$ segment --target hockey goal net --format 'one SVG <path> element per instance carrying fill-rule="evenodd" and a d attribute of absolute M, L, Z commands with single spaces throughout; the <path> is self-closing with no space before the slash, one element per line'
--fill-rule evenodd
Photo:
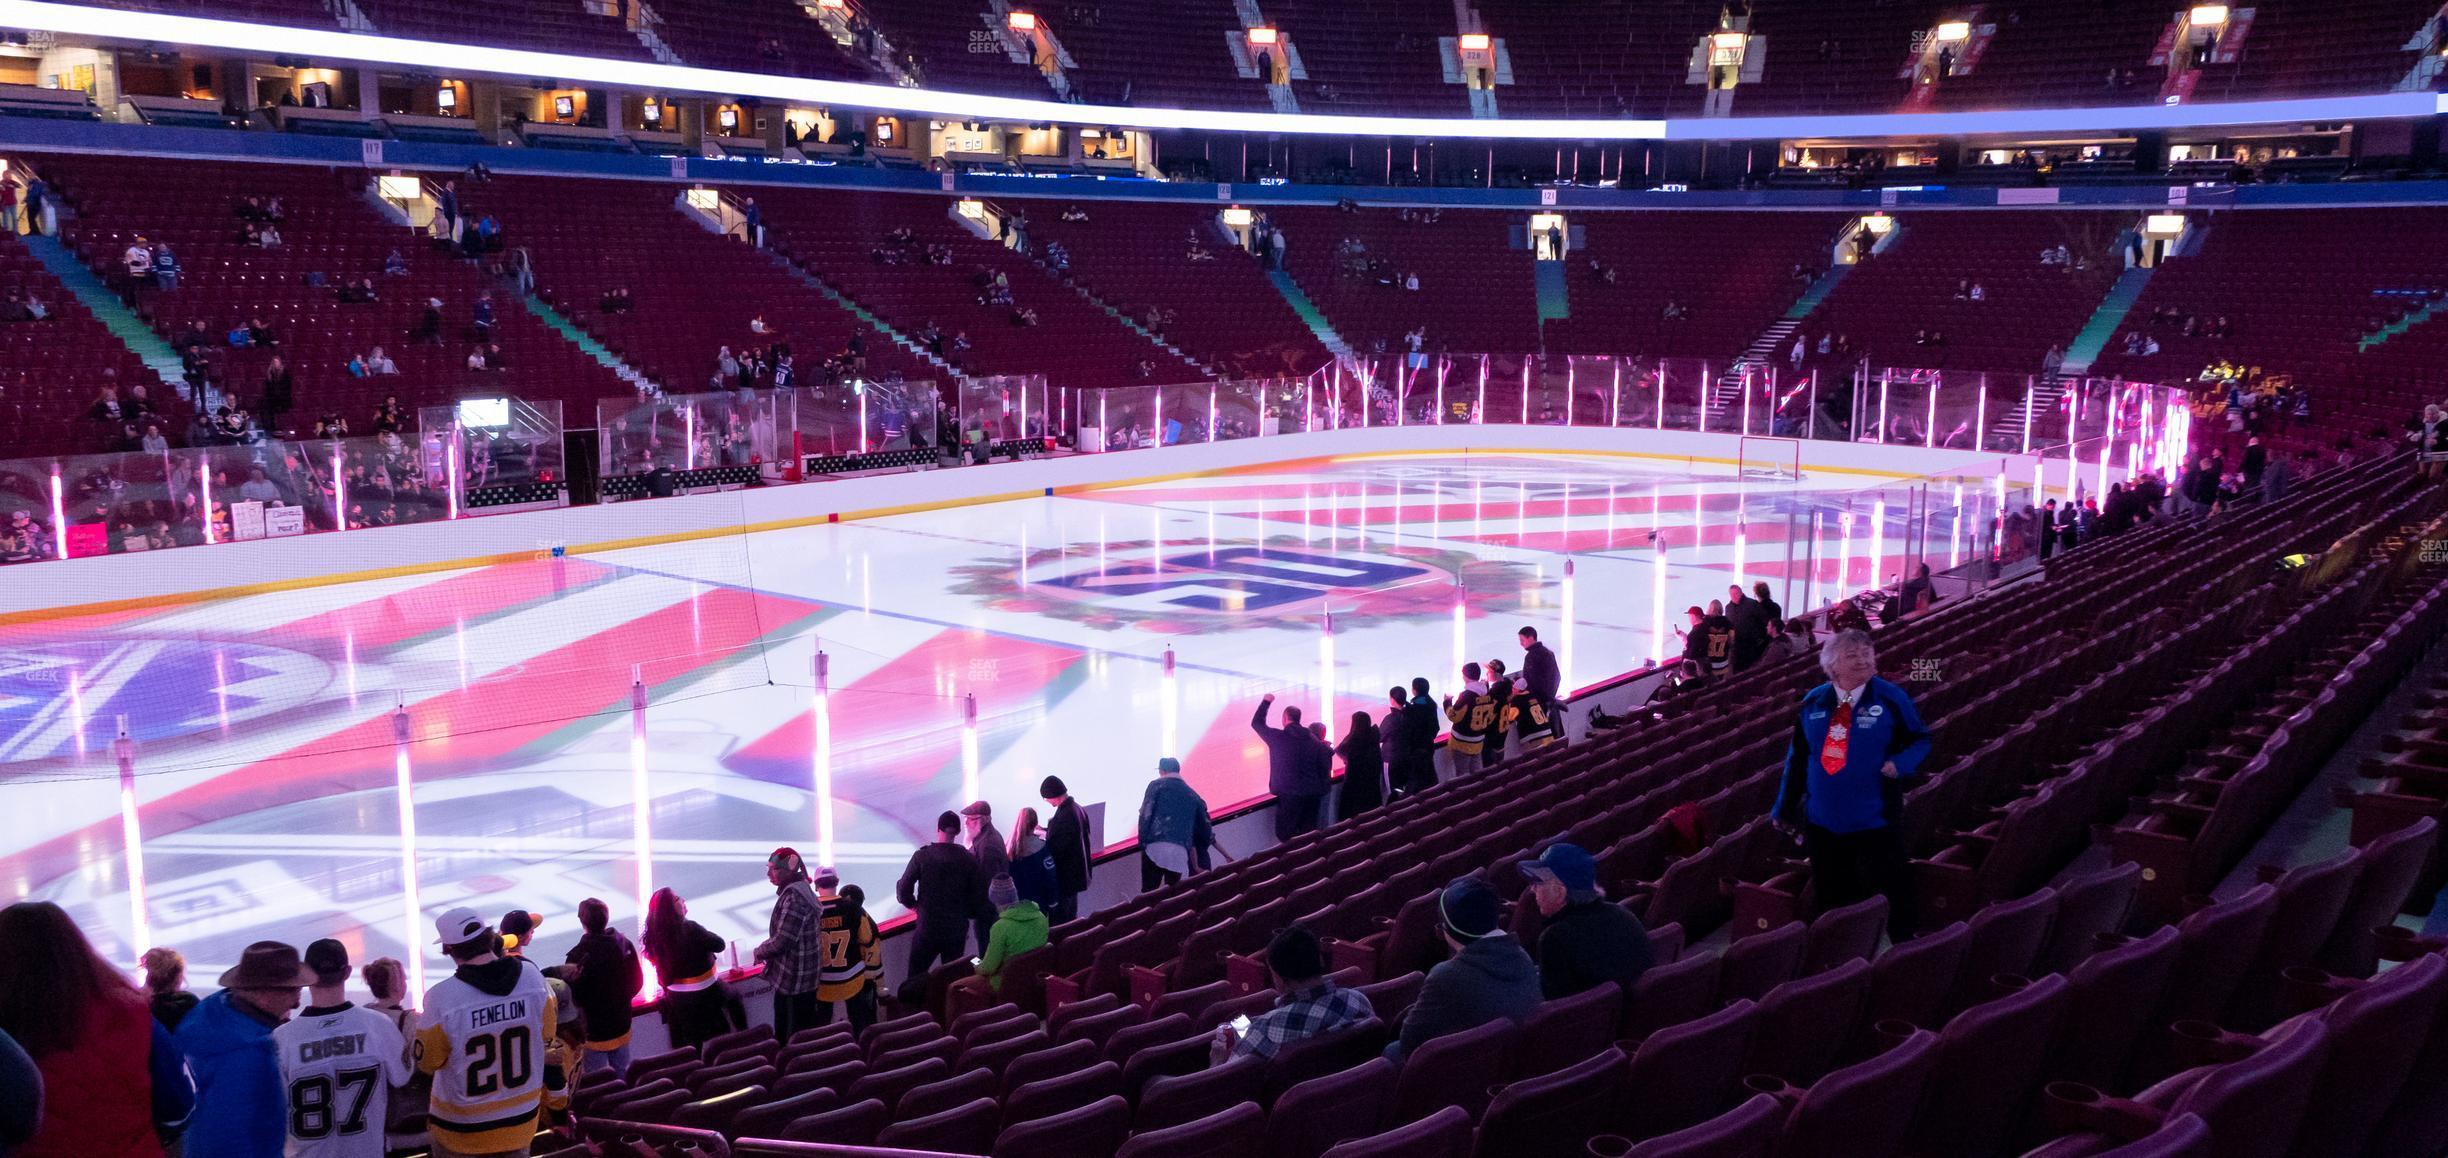
<path fill-rule="evenodd" d="M 1790 481 L 1798 481 L 1801 475 L 1802 442 L 1796 439 L 1743 436 L 1738 441 L 1738 473 L 1740 477 Z"/>

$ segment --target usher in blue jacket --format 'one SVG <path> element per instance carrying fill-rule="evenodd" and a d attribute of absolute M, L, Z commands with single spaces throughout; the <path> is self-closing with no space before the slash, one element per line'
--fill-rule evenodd
<path fill-rule="evenodd" d="M 1929 736 L 1909 695 L 1896 684 L 1874 677 L 1863 686 L 1855 704 L 1845 766 L 1833 775 L 1820 767 L 1819 754 L 1839 698 L 1833 683 L 1819 685 L 1802 698 L 1774 813 L 1791 821 L 1798 800 L 1809 824 L 1838 835 L 1886 827 L 1900 819 L 1903 782 L 1914 776 L 1930 748 Z M 1881 773 L 1887 761 L 1895 762 L 1900 776 L 1892 781 Z"/>

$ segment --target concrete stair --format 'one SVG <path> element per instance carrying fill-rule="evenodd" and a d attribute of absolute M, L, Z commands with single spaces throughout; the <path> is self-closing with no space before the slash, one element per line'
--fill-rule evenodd
<path fill-rule="evenodd" d="M 167 340 L 149 326 L 67 247 L 54 237 L 27 233 L 22 239 L 30 253 L 116 337 L 183 398 L 189 396 L 183 361 Z M 220 405 L 217 392 L 208 392 L 215 396 L 191 400 L 204 410 Z"/>
<path fill-rule="evenodd" d="M 899 330 L 813 273 L 769 250 L 759 250 L 761 255 L 785 269 L 795 278 L 851 313 L 889 341 L 939 369 L 948 381 L 965 381 L 967 377 L 956 370 L 949 361 L 934 354 L 912 336 Z"/>
<path fill-rule="evenodd" d="M 1992 419 L 1982 445 L 2020 450 L 2025 427 L 2025 407 L 2019 403 L 2001 405 L 1993 401 L 1991 408 Z M 2031 427 L 2037 430 L 2045 427 L 2049 416 L 2069 391 L 2073 377 L 2060 374 L 2043 376 L 2034 381 L 2030 405 Z"/>
<path fill-rule="evenodd" d="M 1350 358 L 1354 352 L 1349 343 L 1343 339 L 1322 312 L 1289 274 L 1280 270 L 1270 270 L 1267 275 L 1269 280 L 1324 346 L 1338 358 Z"/>
<path fill-rule="evenodd" d="M 2064 374 L 2079 374 L 2088 371 L 2113 338 L 2147 285 L 2155 268 L 2135 267 L 2123 271 L 2068 347 L 2060 369 Z"/>
<path fill-rule="evenodd" d="M 1756 370 L 1782 354 L 1801 326 L 1854 266 L 1837 264 L 1815 279 L 1777 321 L 1764 330 L 1720 376 L 1712 389 L 1708 409 L 1711 429 L 1717 429 L 1727 415 L 1739 407 L 1743 372 L 1747 369 Z"/>
<path fill-rule="evenodd" d="M 2448 302 L 2433 300 L 2422 307 L 2358 339 L 2358 352 L 2366 352 L 2432 319 L 2448 306 Z"/>
<path fill-rule="evenodd" d="M 628 363 L 538 296 L 529 293 L 519 295 L 519 299 L 529 312 L 615 374 L 639 389 L 659 394 L 664 387 Z"/>

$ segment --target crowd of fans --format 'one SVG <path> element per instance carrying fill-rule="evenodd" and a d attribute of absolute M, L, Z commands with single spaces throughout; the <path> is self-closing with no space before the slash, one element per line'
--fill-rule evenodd
<path fill-rule="evenodd" d="M 202 999 L 187 989 L 184 958 L 166 947 L 145 953 L 141 991 L 100 956 L 57 904 L 28 900 L 0 909 L 0 1148 L 24 1158 L 101 1154 L 376 1156 L 420 1147 L 440 1156 L 525 1154 L 544 1132 L 568 1125 L 568 1093 L 583 1070 L 627 1071 L 634 1015 L 652 969 L 670 1043 L 688 1047 L 747 1025 L 750 1013 L 724 978 L 725 939 L 690 918 L 686 901 L 667 887 L 653 894 L 637 944 L 611 926 L 606 902 L 588 897 L 575 907 L 583 935 L 558 963 L 528 957 L 544 915 L 516 906 L 493 922 L 462 906 L 436 917 L 437 942 L 454 966 L 412 1005 L 402 963 L 385 957 L 356 966 L 342 941 L 253 943 Z M 1612 984 L 1629 990 L 1653 962 L 1648 933 L 1635 913 L 1604 896 L 1590 852 L 1559 842 L 1520 866 L 1527 902 L 1513 907 L 1478 875 L 1455 880 L 1439 894 L 1438 931 L 1447 949 L 1383 1050 L 1396 1064 L 1428 1042 L 1500 1019 L 1520 1022 L 1544 1002 Z M 1558 659 L 1526 626 L 1517 672 L 1498 659 L 1466 665 L 1462 692 L 1434 701 L 1426 678 L 1390 690 L 1382 720 L 1360 710 L 1339 745 L 1289 706 L 1273 725 L 1274 696 L 1261 699 L 1251 724 L 1266 744 L 1279 840 L 1324 824 L 1334 760 L 1345 769 L 1335 813 L 1346 819 L 1435 784 L 1437 731 L 1446 729 L 1451 776 L 1469 776 L 1515 752 L 1563 742 Z M 1075 919 L 1095 868 L 1087 814 L 1059 776 L 1047 776 L 1004 836 L 987 801 L 942 814 L 893 887 L 916 927 L 901 1003 L 922 1005 L 933 966 L 975 952 L 945 1003 L 991 1005 L 1013 960 L 1049 943 L 1051 928 Z M 1802 841 L 1825 906 L 1883 893 L 1899 906 L 1895 935 L 1910 936 L 1909 895 L 1885 785 L 1914 775 L 1930 744 L 1908 694 L 1878 677 L 1867 634 L 1842 631 L 1819 654 L 1830 680 L 1806 695 L 1772 820 Z M 777 1037 L 846 1017 L 855 1031 L 875 1023 L 884 1002 L 879 932 L 859 887 L 783 846 L 763 866 L 774 895 L 765 936 L 750 953 L 763 970 Z M 1274 1056 L 1288 1045 L 1376 1017 L 1365 994 L 1333 982 L 1319 937 L 1297 924 L 1274 934 L 1263 955 L 1277 998 L 1270 1009 L 1213 1028 L 1210 1064 Z M 1169 756 L 1143 794 L 1137 829 L 1142 888 L 1161 888 L 1208 869 L 1219 849 L 1209 808 Z M 1751 625 L 1774 621 L 1774 604 L 1734 591 L 1737 613 L 1712 612 L 1693 637 L 1729 665 L 1763 658 L 1777 643 Z M 361 1007 L 346 992 L 354 975 L 374 999 Z"/>

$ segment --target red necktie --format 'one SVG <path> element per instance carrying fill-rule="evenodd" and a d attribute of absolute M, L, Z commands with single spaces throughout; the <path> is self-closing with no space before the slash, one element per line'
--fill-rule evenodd
<path fill-rule="evenodd" d="M 1827 774 L 1834 775 L 1842 771 L 1846 763 L 1848 750 L 1852 704 L 1840 702 L 1834 710 L 1824 740 L 1820 757 L 1821 765 Z"/>

